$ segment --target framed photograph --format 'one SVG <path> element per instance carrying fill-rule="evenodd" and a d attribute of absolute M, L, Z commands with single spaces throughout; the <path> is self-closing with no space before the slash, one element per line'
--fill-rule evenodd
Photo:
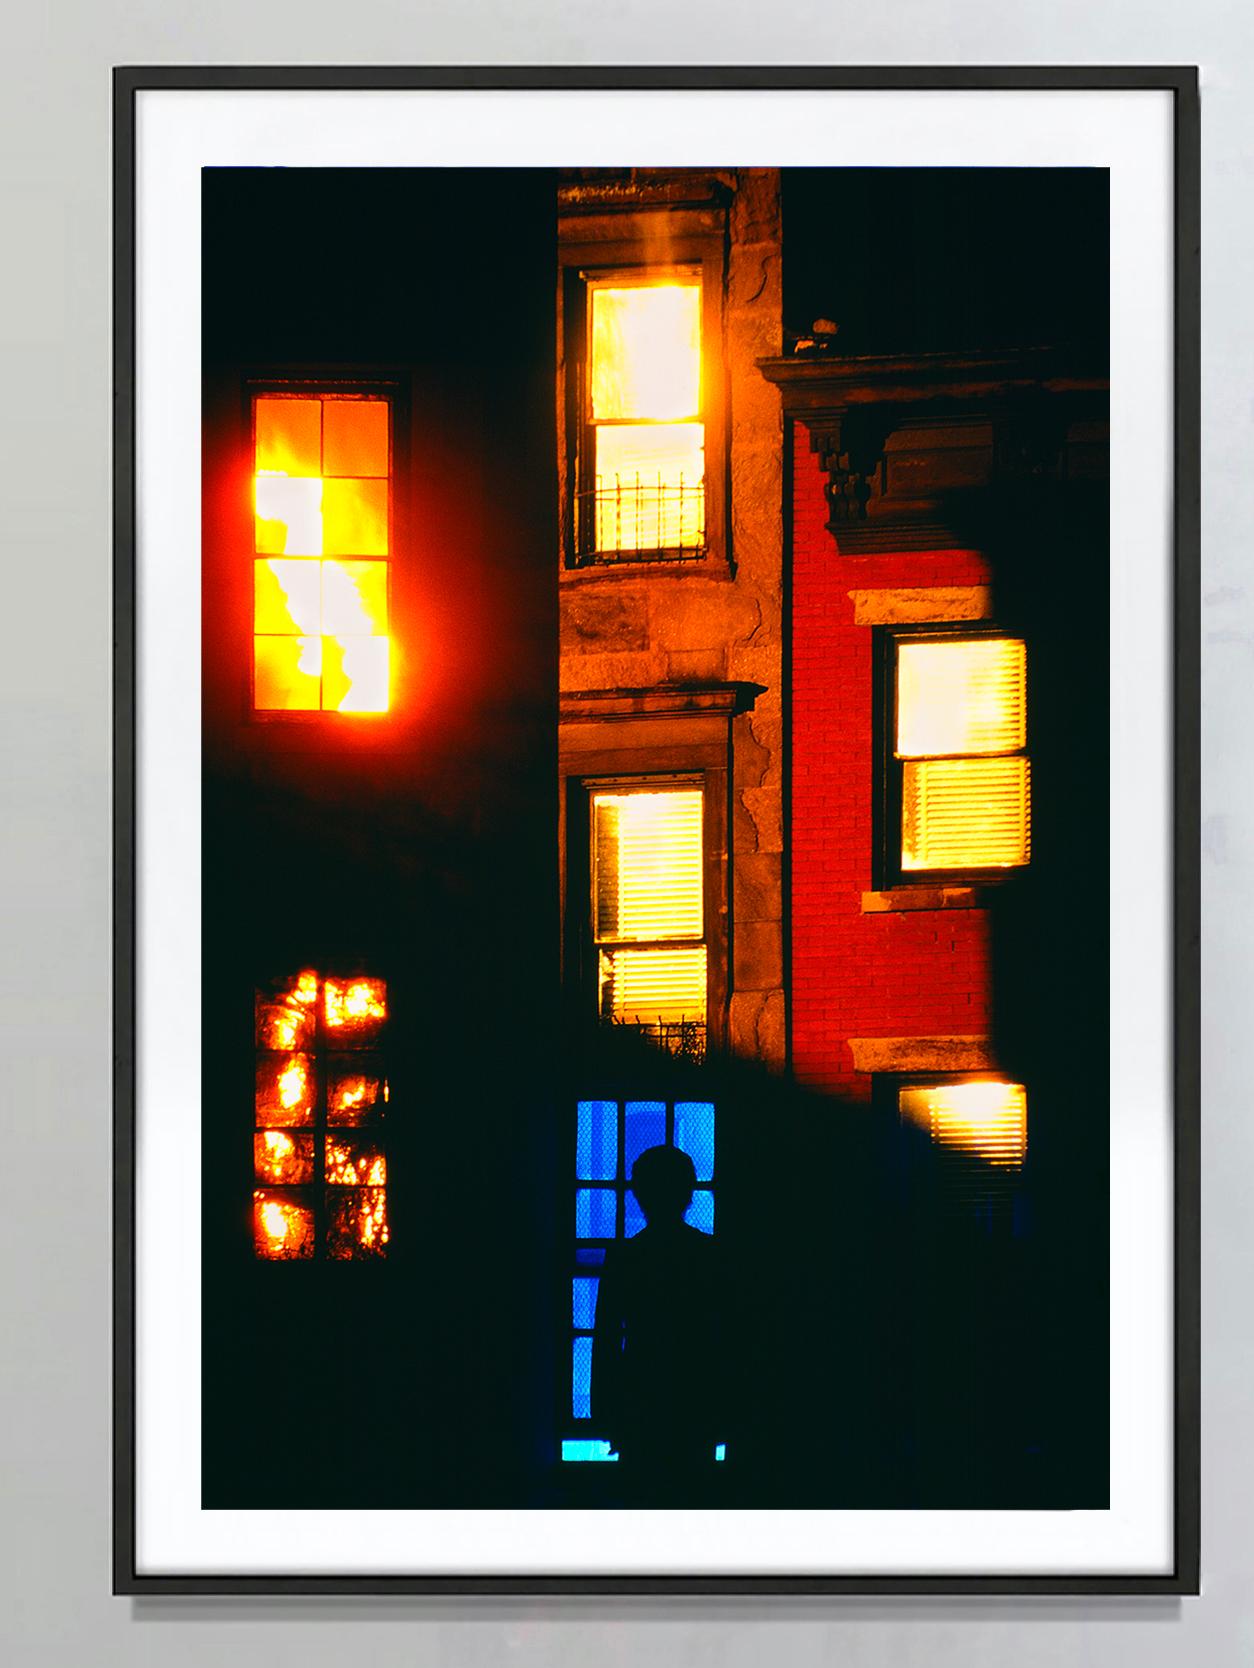
<path fill-rule="evenodd" d="M 1198 1585 L 1197 1033 L 1198 111 L 1194 69 L 160 69 L 116 71 L 116 1209 L 115 1590 L 127 1593 L 1193 1593 Z"/>

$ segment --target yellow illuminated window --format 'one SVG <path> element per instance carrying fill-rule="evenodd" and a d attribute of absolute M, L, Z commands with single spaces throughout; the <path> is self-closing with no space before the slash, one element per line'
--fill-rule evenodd
<path fill-rule="evenodd" d="M 899 1091 L 899 1106 L 902 1117 L 927 1133 L 935 1145 L 959 1156 L 976 1159 L 995 1169 L 1014 1172 L 1022 1168 L 1027 1148 L 1026 1090 L 1022 1084 L 997 1080 L 968 1080 L 902 1087 Z"/>
<path fill-rule="evenodd" d="M 699 552 L 705 537 L 705 427 L 703 417 L 701 334 L 702 290 L 698 276 L 674 274 L 597 280 L 589 284 L 586 402 L 590 452 L 580 493 L 580 544 L 603 556 Z"/>
<path fill-rule="evenodd" d="M 390 409 L 386 399 L 342 396 L 309 398 L 264 395 L 254 401 L 254 709 L 261 711 L 384 712 L 390 704 L 389 568 L 390 544 Z"/>
<path fill-rule="evenodd" d="M 334 1260 L 375 1260 L 388 1255 L 387 1156 L 382 1137 L 389 1085 L 381 1049 L 389 1016 L 385 981 L 365 976 L 325 976 L 309 969 L 255 993 L 256 1073 L 254 1156 L 253 1232 L 255 1255 L 266 1260 L 307 1260 L 321 1255 Z"/>
<path fill-rule="evenodd" d="M 897 641 L 894 756 L 901 761 L 901 870 L 905 872 L 1023 867 L 1030 859 L 1030 767 L 1026 753 L 1026 647 L 1022 639 L 1005 636 L 954 636 Z"/>
<path fill-rule="evenodd" d="M 592 922 L 598 958 L 599 1012 L 604 1019 L 635 1025 L 672 1047 L 691 1053 L 703 1051 L 706 1016 L 707 954 L 704 929 L 703 838 L 704 794 L 699 786 L 597 790 L 592 792 Z"/>

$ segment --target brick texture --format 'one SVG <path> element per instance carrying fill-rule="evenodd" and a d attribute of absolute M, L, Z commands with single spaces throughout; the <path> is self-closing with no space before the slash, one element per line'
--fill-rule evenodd
<path fill-rule="evenodd" d="M 862 894 L 872 888 L 873 728 L 875 723 L 871 627 L 855 625 L 852 592 L 884 587 L 973 586 L 988 582 L 988 567 L 973 551 L 945 550 L 841 558 L 826 525 L 825 478 L 799 424 L 794 433 L 792 656 L 791 1027 L 793 1069 L 799 1081 L 859 1100 L 870 1099 L 870 1076 L 855 1072 L 849 1037 L 983 1034 L 990 1025 L 988 918 L 984 909 L 863 913 Z"/>

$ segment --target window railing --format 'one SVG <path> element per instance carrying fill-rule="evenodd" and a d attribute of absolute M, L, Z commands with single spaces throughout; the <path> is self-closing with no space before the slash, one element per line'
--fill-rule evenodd
<path fill-rule="evenodd" d="M 707 1045 L 707 1028 L 704 1020 L 691 1019 L 646 1021 L 638 1018 L 630 1019 L 609 1018 L 606 1022 L 632 1031 L 679 1059 L 700 1063 L 705 1060 Z"/>
<path fill-rule="evenodd" d="M 596 488 L 576 495 L 579 560 L 581 564 L 699 560 L 704 557 L 705 481 L 666 481 L 661 475 L 652 480 L 636 476 L 630 480 L 617 479 L 610 485 L 599 479 Z"/>

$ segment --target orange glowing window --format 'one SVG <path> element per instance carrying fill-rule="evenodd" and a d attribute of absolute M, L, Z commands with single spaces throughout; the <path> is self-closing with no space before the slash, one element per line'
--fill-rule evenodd
<path fill-rule="evenodd" d="M 310 1259 L 375 1260 L 386 1256 L 389 1238 L 384 1117 L 389 1097 L 385 1054 L 389 994 L 384 980 L 363 974 L 326 974 L 309 968 L 255 992 L 256 1087 L 253 1145 L 254 1176 L 253 1229 L 255 1255 L 266 1260 Z"/>
<path fill-rule="evenodd" d="M 392 669 L 389 612 L 391 492 L 391 406 L 385 398 L 348 396 L 292 397 L 269 393 L 254 400 L 254 515 L 253 704 L 256 711 L 382 713 L 390 706 Z"/>
<path fill-rule="evenodd" d="M 702 286 L 696 272 L 668 271 L 591 279 L 587 289 L 587 362 L 585 395 L 585 439 L 579 475 L 579 548 L 602 560 L 701 554 L 705 535 L 705 430 L 702 383 Z"/>
<path fill-rule="evenodd" d="M 644 784 L 591 791 L 592 925 L 598 960 L 598 1009 L 603 1020 L 635 1026 L 670 1047 L 691 1054 L 704 1050 L 707 994 L 707 952 L 704 923 L 704 792 L 695 784 L 655 787 Z"/>
<path fill-rule="evenodd" d="M 1021 867 L 1030 861 L 1030 766 L 1026 751 L 1027 663 L 1023 639 L 992 634 L 952 635 L 941 637 L 899 637 L 896 642 L 896 709 L 894 756 L 899 763 L 902 871 L 954 871 Z"/>

